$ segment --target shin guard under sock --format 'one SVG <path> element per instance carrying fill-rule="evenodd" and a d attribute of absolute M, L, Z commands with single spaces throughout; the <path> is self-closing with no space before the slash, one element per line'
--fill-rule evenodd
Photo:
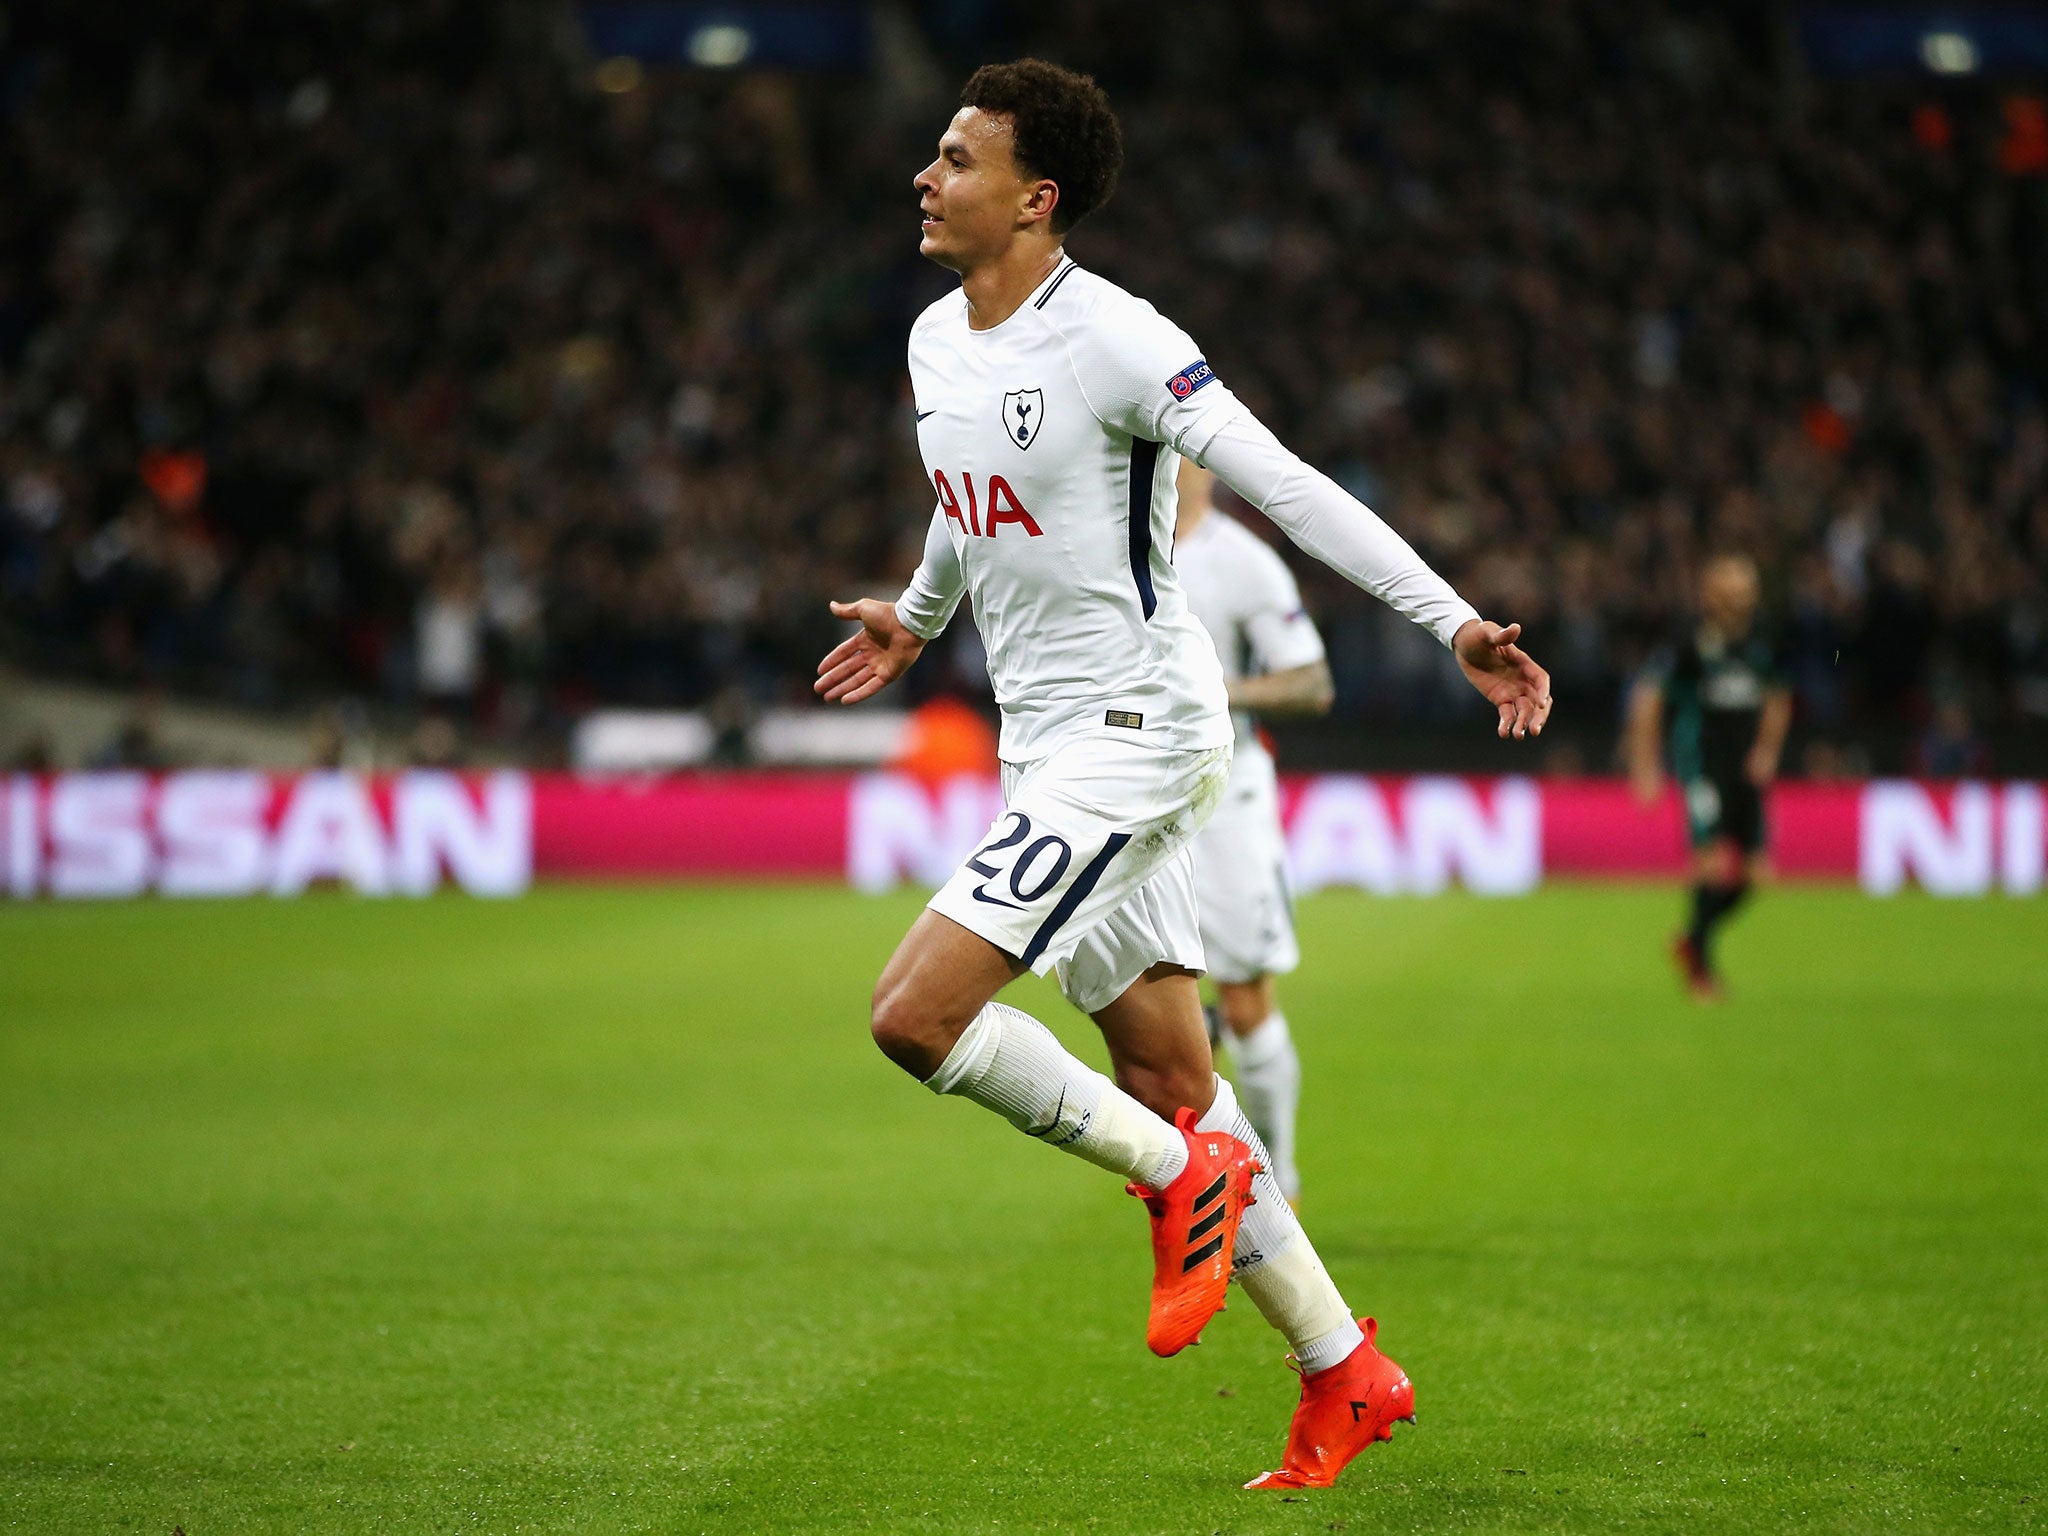
<path fill-rule="evenodd" d="M 927 1083 L 933 1091 L 961 1096 L 1001 1114 L 1021 1131 L 1129 1179 L 1162 1189 L 1187 1165 L 1186 1145 L 1179 1131 L 1073 1055 L 1036 1019 L 1010 1006 L 992 1002 L 983 1008 Z"/>

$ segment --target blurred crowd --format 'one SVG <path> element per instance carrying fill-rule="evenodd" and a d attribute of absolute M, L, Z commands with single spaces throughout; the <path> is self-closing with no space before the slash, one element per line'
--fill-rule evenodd
<path fill-rule="evenodd" d="M 20 7 L 0 67 L 0 645 L 35 666 L 272 704 L 346 695 L 445 714 L 504 741 L 548 741 L 594 703 L 708 704 L 729 714 L 801 697 L 832 632 L 825 596 L 893 589 L 913 562 L 930 505 L 911 435 L 901 349 L 910 319 L 950 281 L 918 260 L 912 188 L 951 101 L 906 81 L 594 68 L 565 10 L 471 0 L 352 7 L 245 0 Z M 1098 74 L 1124 117 L 1129 157 L 1119 197 L 1074 237 L 1075 256 L 1149 298 L 1194 333 L 1221 377 L 1289 442 L 1387 516 L 1491 615 L 1522 620 L 1580 728 L 1606 734 L 1633 669 L 1684 616 L 1702 555 L 1731 546 L 1757 555 L 1812 741 L 2048 721 L 2048 107 L 2020 89 L 1808 80 L 1763 10 L 1605 1 L 1159 7 L 1051 0 L 998 23 L 993 52 L 1036 51 Z M 1428 640 L 1303 558 L 1293 561 L 1330 642 L 1341 716 L 1381 722 L 1443 722 L 1469 702 Z M 979 657 L 965 628 L 919 683 L 972 682 Z"/>

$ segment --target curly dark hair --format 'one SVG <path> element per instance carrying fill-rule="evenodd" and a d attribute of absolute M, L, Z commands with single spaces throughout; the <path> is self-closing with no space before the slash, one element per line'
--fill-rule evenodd
<path fill-rule="evenodd" d="M 1105 94 L 1093 78 L 1033 57 L 983 66 L 970 77 L 962 91 L 959 105 L 1009 117 L 1013 125 L 1014 153 L 1020 170 L 1055 182 L 1060 198 L 1050 218 L 1053 231 L 1065 234 L 1076 222 L 1108 201 L 1115 188 L 1123 159 L 1122 132 Z"/>

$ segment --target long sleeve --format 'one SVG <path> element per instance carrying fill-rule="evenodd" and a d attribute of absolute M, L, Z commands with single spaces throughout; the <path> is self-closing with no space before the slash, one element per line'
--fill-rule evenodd
<path fill-rule="evenodd" d="M 936 637 L 948 624 L 964 593 L 964 575 L 942 514 L 936 508 L 928 531 L 923 557 L 914 575 L 895 605 L 899 622 L 926 641 Z"/>
<path fill-rule="evenodd" d="M 1447 647 L 1463 623 L 1478 617 L 1476 610 L 1418 556 L 1411 546 L 1376 514 L 1289 450 L 1248 412 L 1238 412 L 1211 437 L 1196 460 L 1283 529 L 1303 549 L 1435 635 Z"/>
<path fill-rule="evenodd" d="M 1186 456 L 1196 457 L 1222 425 L 1245 410 L 1218 378 L 1187 333 L 1146 304 L 1124 295 L 1118 303 L 1095 313 L 1084 326 L 1061 331 L 1077 381 L 1097 419 L 1136 438 L 1159 442 Z"/>

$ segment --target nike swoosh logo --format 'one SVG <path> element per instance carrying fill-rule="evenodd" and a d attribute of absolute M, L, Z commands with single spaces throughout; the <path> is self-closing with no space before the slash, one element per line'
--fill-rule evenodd
<path fill-rule="evenodd" d="M 1001 906 L 1015 910 L 1024 910 L 1019 904 L 986 895 L 984 887 L 978 886 L 972 890 L 973 898 L 982 902 Z"/>
<path fill-rule="evenodd" d="M 924 411 L 916 413 L 916 420 L 920 422 L 932 415 L 936 413 L 936 409 L 929 411 Z"/>

